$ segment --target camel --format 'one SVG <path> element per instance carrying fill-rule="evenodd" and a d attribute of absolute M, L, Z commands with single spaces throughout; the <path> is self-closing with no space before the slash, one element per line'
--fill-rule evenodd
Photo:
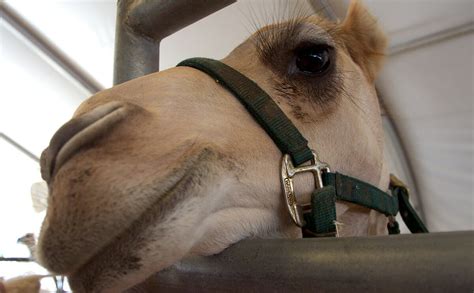
<path fill-rule="evenodd" d="M 214 255 L 244 238 L 302 238 L 301 229 L 293 223 L 284 203 L 280 178 L 280 165 L 282 154 L 265 132 L 230 92 L 201 71 L 183 66 L 144 76 L 97 93 L 79 106 L 71 120 L 58 130 L 40 159 L 42 174 L 49 187 L 48 210 L 42 227 L 37 250 L 39 262 L 52 272 L 68 276 L 73 290 L 79 292 L 115 292 L 127 289 L 189 255 Z M 310 147 L 334 170 L 359 178 L 384 190 L 388 189 L 389 175 L 384 156 L 383 132 L 380 106 L 373 82 L 381 68 L 387 41 L 381 29 L 362 3 L 353 0 L 344 21 L 332 22 L 316 15 L 270 25 L 258 30 L 221 61 L 254 81 L 273 99 L 309 142 Z M 361 206 L 341 201 L 336 206 L 339 236 L 361 236 L 386 234 L 387 218 L 383 214 Z M 314 188 L 314 178 L 308 174 L 302 174 L 294 179 L 302 202 L 309 201 L 309 195 Z"/>

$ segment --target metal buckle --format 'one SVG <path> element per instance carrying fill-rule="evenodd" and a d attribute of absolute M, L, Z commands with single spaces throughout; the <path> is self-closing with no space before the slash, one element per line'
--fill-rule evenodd
<path fill-rule="evenodd" d="M 282 159 L 281 176 L 287 207 L 292 219 L 298 227 L 305 227 L 305 222 L 303 216 L 303 206 L 299 205 L 294 191 L 293 178 L 296 174 L 304 172 L 311 172 L 314 174 L 316 189 L 323 187 L 322 172 L 330 172 L 329 165 L 326 163 L 320 161 L 315 151 L 312 151 L 313 155 L 313 159 L 311 160 L 311 164 L 297 167 L 294 167 L 290 154 L 285 154 Z"/>

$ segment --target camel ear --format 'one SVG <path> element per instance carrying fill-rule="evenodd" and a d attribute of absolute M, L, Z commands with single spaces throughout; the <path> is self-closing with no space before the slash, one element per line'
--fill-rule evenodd
<path fill-rule="evenodd" d="M 343 39 L 346 47 L 354 61 L 359 65 L 366 75 L 369 81 L 373 82 L 382 65 L 385 54 L 385 50 L 387 46 L 387 38 L 377 23 L 377 20 L 359 0 L 352 0 L 349 6 L 347 14 L 342 24 Z"/>

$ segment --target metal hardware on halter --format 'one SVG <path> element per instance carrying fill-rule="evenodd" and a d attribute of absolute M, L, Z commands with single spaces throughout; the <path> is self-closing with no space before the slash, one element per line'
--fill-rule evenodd
<path fill-rule="evenodd" d="M 298 204 L 296 195 L 294 191 L 293 177 L 298 173 L 309 172 L 313 173 L 315 180 L 316 189 L 324 187 L 323 186 L 322 172 L 330 172 L 329 165 L 326 163 L 320 161 L 315 151 L 312 151 L 313 155 L 313 158 L 310 165 L 295 167 L 294 166 L 290 155 L 284 154 L 282 159 L 281 176 L 285 198 L 288 210 L 295 224 L 301 227 L 305 227 L 305 222 L 303 218 L 303 207 Z"/>

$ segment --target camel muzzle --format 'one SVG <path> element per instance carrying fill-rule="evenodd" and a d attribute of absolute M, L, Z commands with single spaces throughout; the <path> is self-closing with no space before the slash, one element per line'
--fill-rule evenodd
<path fill-rule="evenodd" d="M 121 120 L 126 116 L 127 108 L 125 103 L 117 102 L 109 102 L 109 103 L 99 106 L 91 111 L 72 119 L 62 126 L 53 136 L 48 147 L 43 152 L 41 156 L 41 174 L 43 179 L 49 183 L 52 177 L 65 162 L 76 152 L 90 142 L 105 134 L 115 124 Z"/>

